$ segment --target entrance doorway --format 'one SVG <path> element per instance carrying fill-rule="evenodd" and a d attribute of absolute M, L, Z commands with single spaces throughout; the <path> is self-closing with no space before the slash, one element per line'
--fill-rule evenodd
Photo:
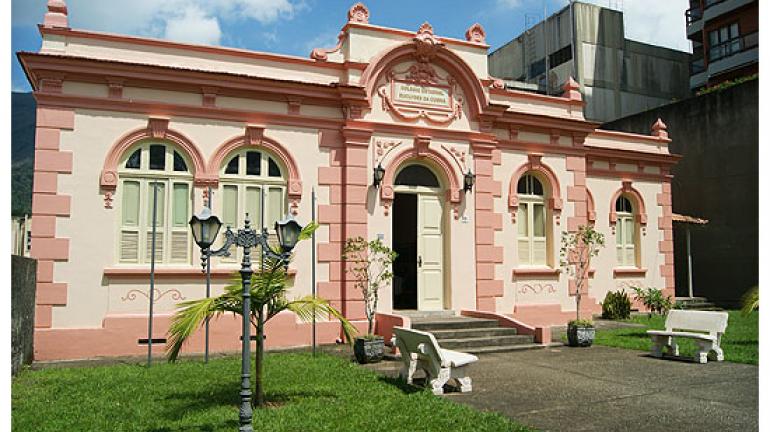
<path fill-rule="evenodd" d="M 420 165 L 409 165 L 401 170 L 394 181 L 394 195 L 392 227 L 394 251 L 398 254 L 393 266 L 394 275 L 393 284 L 393 309 L 444 310 L 444 273 L 443 269 L 444 253 L 444 209 L 440 197 L 441 189 L 437 178 L 427 167 Z"/>

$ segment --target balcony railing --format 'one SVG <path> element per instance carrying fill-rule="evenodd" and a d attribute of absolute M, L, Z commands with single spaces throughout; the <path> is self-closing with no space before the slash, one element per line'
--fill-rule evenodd
<path fill-rule="evenodd" d="M 713 62 L 739 53 L 753 48 L 758 46 L 758 32 L 753 32 L 724 42 L 709 48 L 709 62 Z"/>
<path fill-rule="evenodd" d="M 686 10 L 686 12 L 685 12 L 687 24 L 688 25 L 692 24 L 692 23 L 701 19 L 703 15 L 703 11 L 699 6 Z"/>

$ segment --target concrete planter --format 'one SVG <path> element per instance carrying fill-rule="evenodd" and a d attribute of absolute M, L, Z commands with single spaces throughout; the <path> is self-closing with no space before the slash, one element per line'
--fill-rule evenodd
<path fill-rule="evenodd" d="M 360 364 L 371 363 L 375 363 L 381 361 L 384 355 L 384 337 L 376 336 L 372 339 L 361 337 L 357 337 L 354 342 L 354 353 L 357 360 Z"/>
<path fill-rule="evenodd" d="M 568 325 L 567 333 L 569 346 L 576 347 L 588 347 L 592 345 L 595 337 L 595 328 L 592 326 L 579 326 L 572 324 Z"/>

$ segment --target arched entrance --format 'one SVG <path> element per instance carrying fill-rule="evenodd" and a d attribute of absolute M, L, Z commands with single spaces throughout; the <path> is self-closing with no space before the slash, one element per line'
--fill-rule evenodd
<path fill-rule="evenodd" d="M 437 175 L 426 165 L 411 163 L 401 167 L 395 177 L 393 184 L 394 197 L 392 219 L 393 248 L 398 255 L 393 267 L 394 274 L 393 285 L 393 308 L 399 310 L 414 309 L 426 311 L 445 309 L 445 273 L 444 258 L 446 230 L 445 225 L 445 211 L 442 196 L 444 190 Z"/>

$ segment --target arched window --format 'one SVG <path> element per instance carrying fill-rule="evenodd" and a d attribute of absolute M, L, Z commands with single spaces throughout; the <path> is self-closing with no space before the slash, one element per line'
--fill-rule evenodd
<path fill-rule="evenodd" d="M 155 202 L 155 260 L 157 264 L 189 264 L 191 256 L 191 242 L 188 225 L 191 209 L 191 193 L 193 177 L 188 168 L 189 164 L 185 156 L 171 145 L 160 142 L 144 142 L 128 150 L 119 164 L 120 227 L 118 243 L 118 262 L 123 263 L 150 264 L 152 256 L 153 202 Z M 154 189 L 157 189 L 157 200 L 154 201 Z"/>
<path fill-rule="evenodd" d="M 419 186 L 435 188 L 439 188 L 440 186 L 439 182 L 435 175 L 431 170 L 424 166 L 415 164 L 407 166 L 401 170 L 395 178 L 394 185 L 413 186 Z"/>
<path fill-rule="evenodd" d="M 544 189 L 540 180 L 532 174 L 525 174 L 518 180 L 517 191 L 519 201 L 516 218 L 518 237 L 518 247 L 519 263 L 526 265 L 548 265 L 547 249 L 547 226 L 546 199 Z"/>
<path fill-rule="evenodd" d="M 245 220 L 245 214 L 248 213 L 252 228 L 259 230 L 263 227 L 267 228 L 271 236 L 275 235 L 273 228 L 275 222 L 283 219 L 286 213 L 286 187 L 285 168 L 279 164 L 278 159 L 263 151 L 250 149 L 244 149 L 231 154 L 225 161 L 220 173 L 220 194 L 222 222 L 226 226 L 230 226 L 234 229 L 242 227 Z M 233 262 L 238 260 L 237 254 L 233 254 L 230 258 L 223 259 L 224 262 Z"/>
<path fill-rule="evenodd" d="M 623 266 L 638 267 L 638 229 L 634 215 L 635 211 L 631 201 L 625 196 L 621 195 L 615 202 L 615 209 L 617 217 L 616 228 L 616 238 L 617 260 L 619 266 Z"/>

